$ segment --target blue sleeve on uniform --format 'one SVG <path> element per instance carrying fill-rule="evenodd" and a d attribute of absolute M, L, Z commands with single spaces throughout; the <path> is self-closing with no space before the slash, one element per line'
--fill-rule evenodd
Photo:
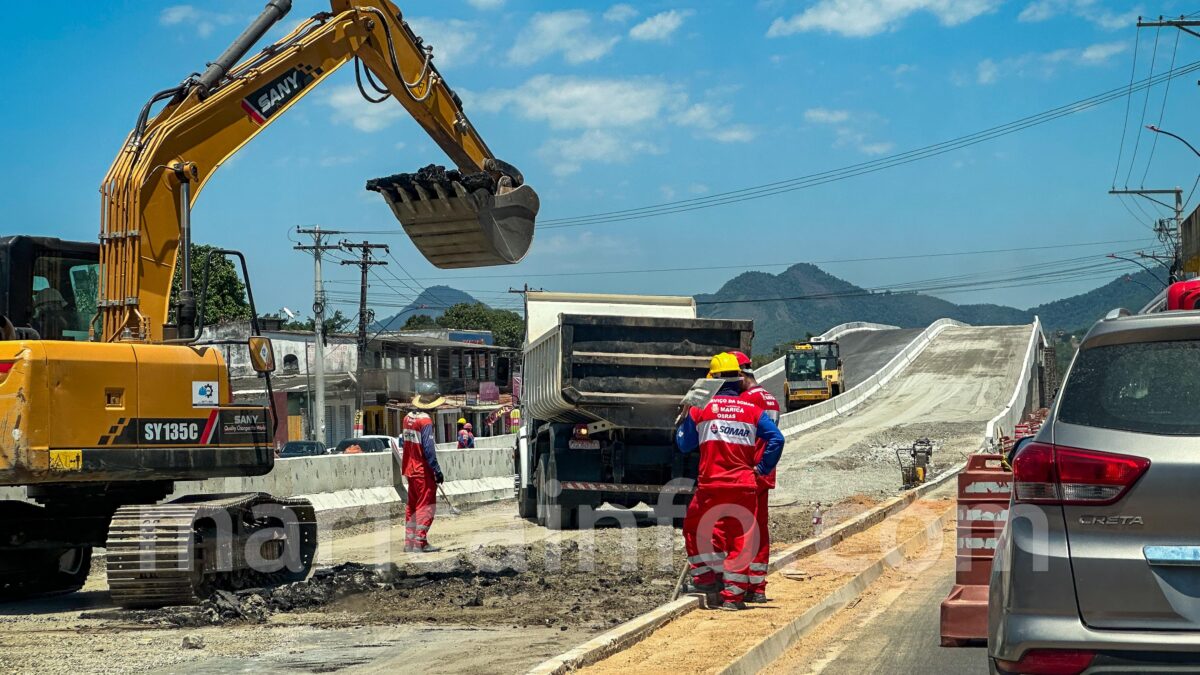
<path fill-rule="evenodd" d="M 764 411 L 760 416 L 757 426 L 757 436 L 766 443 L 761 460 L 755 469 L 758 473 L 765 476 L 775 469 L 781 457 L 785 441 L 784 436 L 778 427 Z"/>
<path fill-rule="evenodd" d="M 441 473 L 440 467 L 437 461 L 436 452 L 436 445 L 432 425 L 427 425 L 423 427 L 421 434 L 421 444 L 423 449 L 423 453 L 427 464 L 435 473 Z"/>
<path fill-rule="evenodd" d="M 676 444 L 680 452 L 685 454 L 694 450 L 699 447 L 699 437 L 697 427 L 690 414 L 685 416 L 676 433 Z"/>

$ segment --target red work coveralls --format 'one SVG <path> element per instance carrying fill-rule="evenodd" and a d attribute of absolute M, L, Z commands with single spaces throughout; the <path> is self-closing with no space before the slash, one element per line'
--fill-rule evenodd
<path fill-rule="evenodd" d="M 765 593 L 770 553 L 770 537 L 768 512 L 769 490 L 774 489 L 776 485 L 776 471 L 772 470 L 768 475 L 758 477 L 757 523 L 759 531 L 759 549 L 749 567 L 750 593 Z M 755 385 L 742 394 L 742 399 L 749 402 L 762 409 L 771 420 L 777 423 L 780 415 L 780 406 L 774 395 L 759 385 Z M 757 439 L 755 461 L 761 461 L 766 442 L 761 439 Z"/>
<path fill-rule="evenodd" d="M 407 479 L 408 499 L 406 505 L 406 531 L 405 548 L 423 548 L 427 543 L 428 531 L 435 517 L 437 489 L 436 474 L 440 472 L 436 458 L 436 447 L 433 435 L 432 421 L 429 415 L 421 412 L 411 412 L 404 417 L 402 428 L 402 473 Z"/>
<path fill-rule="evenodd" d="M 763 413 L 758 407 L 732 396 L 718 395 L 703 409 L 692 409 L 689 414 L 699 436 L 700 464 L 697 490 L 686 512 L 683 529 L 688 560 L 694 582 L 699 585 L 715 584 L 717 569 L 723 570 L 724 587 L 721 592 L 722 600 L 728 602 L 742 602 L 749 587 L 749 566 L 758 549 L 757 504 L 757 485 L 754 471 L 758 421 Z"/>

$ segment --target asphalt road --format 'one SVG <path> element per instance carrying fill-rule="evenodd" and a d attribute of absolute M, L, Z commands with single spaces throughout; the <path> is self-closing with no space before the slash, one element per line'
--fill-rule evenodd
<path fill-rule="evenodd" d="M 839 340 L 846 380 L 846 388 L 853 387 L 872 375 L 903 349 L 913 339 L 922 332 L 922 329 L 899 329 L 901 330 L 856 331 L 845 335 Z M 781 400 L 783 396 L 784 378 L 782 373 L 759 383 Z"/>

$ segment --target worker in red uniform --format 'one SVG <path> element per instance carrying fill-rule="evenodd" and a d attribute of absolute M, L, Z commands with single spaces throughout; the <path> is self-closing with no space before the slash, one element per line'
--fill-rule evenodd
<path fill-rule="evenodd" d="M 770 540 L 768 507 L 769 493 L 776 485 L 776 471 L 772 470 L 769 474 L 756 477 L 758 481 L 757 523 L 759 531 L 759 546 L 758 553 L 750 564 L 750 588 L 746 598 L 747 603 L 767 603 L 767 597 L 765 592 L 770 553 Z M 732 352 L 737 360 L 742 373 L 744 391 L 741 398 L 762 409 L 771 420 L 778 425 L 780 406 L 774 395 L 759 385 L 751 368 L 752 363 L 750 358 L 740 351 Z M 765 449 L 765 441 L 759 437 L 756 449 L 756 458 L 759 462 Z"/>
<path fill-rule="evenodd" d="M 473 425 L 470 423 L 464 423 L 458 433 L 457 441 L 459 449 L 475 448 L 475 437 L 473 433 Z"/>
<path fill-rule="evenodd" d="M 696 492 L 685 515 L 684 538 L 694 588 L 705 591 L 716 590 L 716 567 L 723 571 L 723 585 L 720 590 L 723 610 L 745 609 L 745 598 L 750 586 L 750 564 L 758 550 L 758 527 L 755 513 L 758 501 L 758 478 L 773 471 L 782 451 L 785 438 L 764 410 L 742 399 L 742 379 L 736 357 L 724 352 L 712 358 L 710 370 L 713 377 L 725 381 L 716 395 L 702 408 L 693 408 L 684 417 L 677 431 L 676 441 L 681 453 L 700 449 L 699 473 Z M 765 444 L 761 460 L 756 458 L 756 447 L 760 437 Z"/>
<path fill-rule="evenodd" d="M 411 402 L 414 409 L 405 416 L 402 425 L 402 473 L 407 479 L 406 527 L 405 552 L 431 552 L 438 549 L 429 545 L 427 537 L 436 513 L 437 486 L 443 482 L 444 478 L 437 460 L 433 421 L 426 411 L 436 409 L 446 400 L 436 392 L 415 395 Z"/>

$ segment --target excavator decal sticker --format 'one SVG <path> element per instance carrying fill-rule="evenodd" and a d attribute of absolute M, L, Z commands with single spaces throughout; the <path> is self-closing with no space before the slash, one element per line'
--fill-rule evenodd
<path fill-rule="evenodd" d="M 300 92 L 322 74 L 322 69 L 304 65 L 300 65 L 292 68 L 251 93 L 242 100 L 242 106 L 252 121 L 259 125 L 265 124 L 270 117 L 280 110 L 290 101 L 298 96 Z"/>
<path fill-rule="evenodd" d="M 197 417 L 181 418 L 121 418 L 109 429 L 109 433 L 101 436 L 99 442 L 100 446 L 210 445 L 220 443 L 220 411 L 213 409 L 206 418 Z"/>

